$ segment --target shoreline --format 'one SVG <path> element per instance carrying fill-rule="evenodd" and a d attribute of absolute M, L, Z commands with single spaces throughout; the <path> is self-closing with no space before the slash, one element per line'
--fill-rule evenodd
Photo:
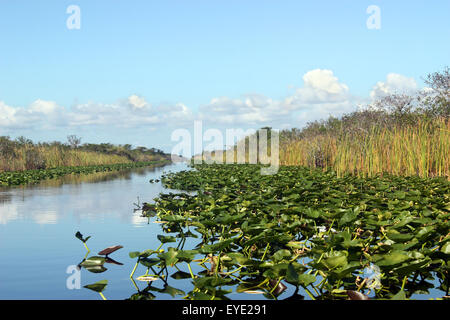
<path fill-rule="evenodd" d="M 89 174 L 99 172 L 118 171 L 120 170 L 137 168 L 151 166 L 155 167 L 169 165 L 172 161 L 164 159 L 166 160 L 160 160 L 141 162 L 136 162 L 117 164 L 94 165 L 88 166 L 79 166 L 59 167 L 46 169 L 19 171 L 9 171 L 0 173 L 0 186 L 15 186 L 31 184 L 35 184 L 43 180 L 58 178 L 70 174 Z"/>

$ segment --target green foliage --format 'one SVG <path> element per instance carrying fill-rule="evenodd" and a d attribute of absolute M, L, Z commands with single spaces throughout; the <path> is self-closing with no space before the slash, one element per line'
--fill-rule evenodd
<path fill-rule="evenodd" d="M 42 180 L 55 178 L 70 174 L 87 174 L 99 172 L 114 171 L 123 170 L 142 167 L 156 165 L 165 162 L 157 161 L 151 161 L 149 162 L 136 162 L 117 164 L 73 167 L 62 167 L 40 170 L 33 170 L 10 172 L 0 172 L 0 185 L 10 186 L 15 185 L 32 184 L 37 183 Z"/>
<path fill-rule="evenodd" d="M 185 295 L 185 299 L 228 299 L 227 295 L 234 291 L 240 293 L 263 293 L 266 298 L 277 299 L 285 290 L 274 290 L 285 283 L 299 287 L 313 299 L 347 299 L 345 292 L 356 292 L 365 297 L 372 293 L 375 299 L 408 299 L 413 294 L 420 294 L 435 286 L 424 280 L 436 275 L 440 282 L 440 290 L 447 291 L 448 275 L 450 197 L 450 181 L 441 178 L 429 179 L 385 175 L 369 178 L 361 178 L 350 174 L 340 178 L 333 172 L 297 167 L 281 167 L 275 176 L 262 176 L 258 165 L 196 165 L 193 170 L 170 173 L 161 178 L 167 188 L 196 192 L 195 194 L 179 193 L 160 194 L 152 207 L 158 219 L 164 222 L 161 229 L 177 236 L 158 235 L 161 245 L 157 250 L 130 253 L 130 257 L 150 259 L 146 266 L 159 268 L 162 273 L 173 271 L 171 279 L 175 281 L 192 277 L 193 289 Z M 373 287 L 367 281 L 361 284 L 356 277 L 363 277 L 366 268 L 373 265 L 379 268 L 379 287 Z M 199 244 L 190 250 L 184 249 L 187 237 L 198 234 Z M 205 270 L 194 275 L 189 265 L 195 261 L 199 263 Z M 167 242 L 172 243 L 178 240 L 178 247 L 158 250 Z M 189 273 L 180 270 L 186 263 L 189 267 Z"/>
<path fill-rule="evenodd" d="M 102 280 L 95 283 L 83 286 L 86 288 L 96 292 L 100 293 L 105 290 L 106 286 L 107 286 L 108 282 L 107 280 Z"/>
<path fill-rule="evenodd" d="M 132 148 L 131 145 L 115 145 L 107 143 L 97 144 L 92 144 L 88 143 L 81 145 L 81 138 L 74 135 L 69 135 L 67 145 L 56 141 L 49 143 L 36 143 L 24 137 L 19 137 L 14 140 L 7 136 L 0 136 L 0 172 L 19 171 L 45 169 L 49 169 L 58 167 L 118 164 L 131 162 L 170 161 L 170 155 L 165 153 L 158 149 L 153 148 L 149 149 L 142 147 Z"/>

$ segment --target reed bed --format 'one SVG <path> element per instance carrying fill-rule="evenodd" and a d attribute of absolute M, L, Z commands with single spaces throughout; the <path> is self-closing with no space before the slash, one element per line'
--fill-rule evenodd
<path fill-rule="evenodd" d="M 343 129 L 341 134 L 335 135 L 326 134 L 296 140 L 284 141 L 280 144 L 280 165 L 297 165 L 334 170 L 340 176 L 349 173 L 356 174 L 360 176 L 372 176 L 382 173 L 387 173 L 397 175 L 417 175 L 421 177 L 450 176 L 450 122 L 446 119 L 421 120 L 414 126 L 374 127 L 368 132 L 363 131 L 359 134 L 347 134 Z"/>
<path fill-rule="evenodd" d="M 71 166 L 85 166 L 110 164 L 129 163 L 133 161 L 124 156 L 109 154 L 105 154 L 97 152 L 63 148 L 55 146 L 42 146 L 26 145 L 14 149 L 14 152 L 6 154 L 0 154 L 0 172 L 13 171 L 21 171 L 33 169 L 44 169 Z"/>

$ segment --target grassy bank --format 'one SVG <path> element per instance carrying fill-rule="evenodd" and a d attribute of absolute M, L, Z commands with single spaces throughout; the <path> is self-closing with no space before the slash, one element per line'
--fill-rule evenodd
<path fill-rule="evenodd" d="M 94 166 L 140 162 L 158 161 L 167 160 L 170 156 L 157 149 L 148 149 L 144 147 L 133 148 L 129 145 L 115 145 L 107 143 L 99 144 L 86 144 L 80 145 L 81 139 L 74 136 L 68 136 L 68 142 L 64 144 L 60 142 L 42 143 L 34 143 L 30 140 L 23 137 L 12 140 L 10 137 L 4 136 L 0 138 L 0 172 L 22 171 L 66 167 Z"/>
<path fill-rule="evenodd" d="M 57 167 L 48 169 L 32 170 L 21 171 L 3 172 L 0 173 L 0 185 L 7 186 L 36 183 L 42 180 L 56 178 L 70 174 L 87 174 L 100 172 L 116 171 L 149 166 L 161 166 L 170 163 L 170 160 L 158 160 L 143 162 L 133 162 L 101 165 L 81 166 L 71 166 Z"/>
<path fill-rule="evenodd" d="M 414 125 L 383 127 L 373 126 L 370 131 L 357 134 L 350 134 L 342 127 L 338 132 L 319 134 L 312 136 L 285 141 L 280 144 L 280 164 L 285 165 L 299 165 L 317 168 L 332 168 L 340 176 L 346 173 L 351 173 L 363 176 L 373 176 L 379 173 L 388 173 L 398 175 L 417 175 L 422 177 L 443 176 L 450 177 L 450 122 L 445 119 L 436 119 L 432 120 L 420 120 Z"/>
<path fill-rule="evenodd" d="M 397 94 L 388 95 L 357 111 L 344 115 L 339 118 L 332 117 L 328 119 L 309 123 L 301 129 L 295 128 L 281 131 L 279 135 L 279 160 L 281 165 L 296 165 L 335 171 L 340 177 L 348 173 L 364 177 L 385 174 L 408 176 L 416 175 L 422 177 L 450 176 L 450 71 L 447 67 L 443 72 L 437 72 L 429 75 L 426 81 L 428 89 L 413 95 Z M 243 141 L 246 147 L 246 162 L 249 161 L 249 141 L 258 141 L 259 137 L 257 132 L 254 136 L 246 137 Z M 216 151 L 223 154 L 223 162 L 228 151 L 234 153 L 234 160 L 237 160 L 237 146 L 224 152 Z M 213 153 L 203 153 L 203 159 L 210 158 Z M 270 154 L 270 140 L 268 144 Z M 269 130 L 268 140 L 271 135 Z"/>

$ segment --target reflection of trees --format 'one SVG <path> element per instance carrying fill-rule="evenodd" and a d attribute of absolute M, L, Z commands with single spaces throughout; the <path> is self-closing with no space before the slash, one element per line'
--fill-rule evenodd
<path fill-rule="evenodd" d="M 13 195 L 10 191 L 39 189 L 46 188 L 58 188 L 67 184 L 77 186 L 86 183 L 92 184 L 105 182 L 115 180 L 131 180 L 133 175 L 142 176 L 156 171 L 160 167 L 143 167 L 128 170 L 109 172 L 100 172 L 88 174 L 80 174 L 68 175 L 54 179 L 42 180 L 41 183 L 24 186 L 6 187 L 0 186 L 0 203 L 8 203 L 12 201 Z M 33 194 L 24 192 L 20 195 L 24 198 L 28 196 L 33 196 Z"/>
<path fill-rule="evenodd" d="M 7 188 L 1 187 L 0 190 L 0 203 L 6 203 L 11 202 L 12 196 L 10 193 L 7 193 Z"/>

